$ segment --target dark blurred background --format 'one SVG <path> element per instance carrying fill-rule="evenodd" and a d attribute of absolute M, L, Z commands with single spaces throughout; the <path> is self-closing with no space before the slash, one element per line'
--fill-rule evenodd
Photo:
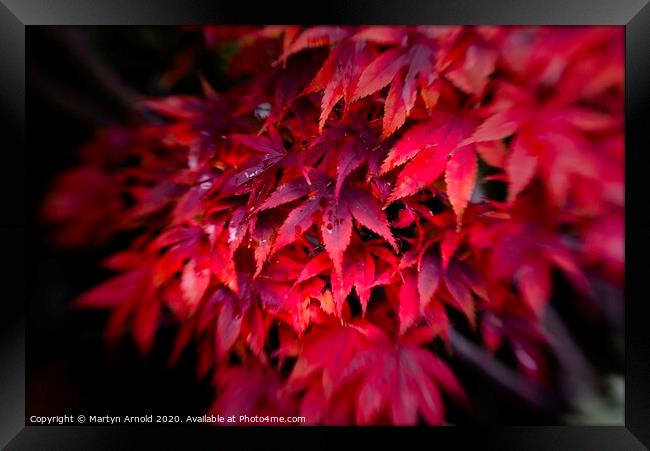
<path fill-rule="evenodd" d="M 128 336 L 115 348 L 108 349 L 102 336 L 108 313 L 72 309 L 74 297 L 106 278 L 108 273 L 98 267 L 99 260 L 124 246 L 129 237 L 122 237 L 96 249 L 60 250 L 50 245 L 49 229 L 39 223 L 38 212 L 54 176 L 75 165 L 78 146 L 89 140 L 100 126 L 129 123 L 133 120 L 134 102 L 141 96 L 200 92 L 199 72 L 218 90 L 226 88 L 225 65 L 231 48 L 225 44 L 206 51 L 202 34 L 194 30 L 165 27 L 28 27 L 27 32 L 27 200 L 29 220 L 26 258 L 28 299 L 27 324 L 27 419 L 32 415 L 94 414 L 99 415 L 202 415 L 214 397 L 209 381 L 195 378 L 195 355 L 190 347 L 172 369 L 166 366 L 175 329 L 166 325 L 159 331 L 152 354 L 142 359 Z M 567 346 L 563 363 L 561 355 L 553 357 L 559 386 L 568 381 L 581 385 L 586 371 L 599 375 L 599 381 L 586 389 L 580 399 L 567 401 L 550 412 L 535 409 L 485 374 L 486 362 L 450 362 L 470 396 L 474 409 L 470 416 L 451 407 L 447 418 L 453 423 L 506 424 L 555 424 L 559 423 L 602 424 L 622 424 L 623 368 L 622 293 L 606 285 L 598 288 L 601 316 L 585 321 L 581 309 L 565 299 L 571 289 L 559 279 L 553 304 L 562 319 Z M 188 66 L 198 69 L 187 74 L 177 69 Z"/>
<path fill-rule="evenodd" d="M 130 98 L 138 94 L 153 95 L 169 91 L 160 85 L 160 77 L 173 61 L 174 49 L 187 45 L 173 29 L 161 27 L 106 27 L 78 28 L 29 26 L 27 30 L 27 198 L 29 221 L 27 248 L 27 282 L 28 298 L 26 351 L 26 417 L 33 415 L 93 414 L 102 415 L 186 414 L 201 415 L 213 399 L 209 381 L 196 381 L 194 355 L 186 351 L 175 367 L 168 369 L 166 365 L 173 336 L 172 329 L 162 328 L 149 358 L 141 359 L 128 337 L 115 349 L 108 349 L 101 338 L 108 315 L 103 312 L 72 309 L 70 304 L 78 294 L 105 279 L 108 273 L 98 268 L 99 260 L 119 248 L 119 241 L 97 249 L 61 250 L 50 246 L 49 229 L 39 224 L 38 213 L 53 176 L 75 165 L 79 145 L 91 139 L 95 130 L 104 125 L 130 123 Z M 175 92 L 193 89 L 178 83 Z"/>

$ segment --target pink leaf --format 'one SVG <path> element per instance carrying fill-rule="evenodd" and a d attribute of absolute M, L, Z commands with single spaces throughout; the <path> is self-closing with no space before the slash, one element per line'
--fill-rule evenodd
<path fill-rule="evenodd" d="M 340 273 L 342 268 L 342 264 L 343 254 L 350 241 L 352 230 L 352 219 L 345 205 L 337 202 L 325 211 L 321 228 L 321 232 L 326 249 L 330 255 L 335 269 Z"/>
<path fill-rule="evenodd" d="M 538 158 L 531 148 L 532 144 L 530 138 L 518 137 L 514 141 L 511 152 L 506 163 L 506 170 L 510 185 L 508 196 L 509 201 L 513 201 L 517 196 L 529 183 L 532 179 L 536 171 Z"/>
<path fill-rule="evenodd" d="M 350 212 L 358 222 L 383 238 L 397 251 L 397 244 L 391 232 L 384 212 L 374 197 L 365 191 L 351 188 L 346 192 L 346 197 Z"/>
<path fill-rule="evenodd" d="M 240 332 L 243 316 L 242 314 L 236 315 L 234 311 L 232 302 L 225 302 L 219 315 L 217 321 L 217 327 L 215 336 L 216 340 L 216 349 L 219 360 L 222 360 L 230 350 L 235 342 Z"/>
<path fill-rule="evenodd" d="M 390 83 L 401 68 L 408 63 L 408 59 L 401 49 L 397 48 L 386 51 L 383 53 L 367 66 L 361 76 L 356 90 L 351 101 L 355 101 L 371 94 L 381 89 Z"/>
<path fill-rule="evenodd" d="M 464 146 L 456 150 L 449 159 L 445 174 L 445 180 L 447 184 L 447 191 L 451 203 L 457 218 L 457 227 L 460 228 L 462 224 L 462 216 L 474 189 L 478 168 L 475 153 L 473 146 Z"/>
<path fill-rule="evenodd" d="M 429 304 L 438 287 L 441 277 L 442 271 L 439 257 L 431 253 L 426 253 L 422 259 L 418 276 L 418 289 L 420 296 L 420 304 L 422 311 Z"/>
<path fill-rule="evenodd" d="M 417 290 L 418 282 L 415 275 L 412 271 L 409 270 L 404 272 L 404 281 L 400 289 L 399 296 L 399 307 L 400 333 L 402 334 L 420 317 L 420 298 Z"/>

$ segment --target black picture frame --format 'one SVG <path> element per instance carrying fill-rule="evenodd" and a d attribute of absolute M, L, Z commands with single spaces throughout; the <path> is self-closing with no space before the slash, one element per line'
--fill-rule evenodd
<path fill-rule="evenodd" d="M 249 450 L 255 441 L 265 448 L 286 448 L 345 444 L 361 435 L 369 448 L 375 444 L 398 446 L 479 446 L 484 449 L 567 450 L 641 450 L 650 447 L 650 338 L 646 324 L 648 312 L 645 281 L 646 257 L 650 252 L 649 224 L 645 214 L 646 156 L 650 149 L 650 5 L 647 0 L 525 0 L 469 0 L 329 1 L 311 5 L 269 2 L 263 4 L 235 2 L 165 0 L 144 2 L 121 0 L 0 0 L 0 110 L 2 114 L 2 185 L 0 190 L 2 218 L 0 233 L 5 267 L 2 272 L 4 301 L 0 314 L 0 445 L 9 450 L 90 449 L 184 449 L 199 441 L 213 449 L 227 444 Z M 150 427 L 142 428 L 71 426 L 25 426 L 25 385 L 24 292 L 27 219 L 23 202 L 30 164 L 25 148 L 25 137 L 28 132 L 25 105 L 25 29 L 34 25 L 156 25 L 218 23 L 244 24 L 257 22 L 323 24 L 333 23 L 418 24 L 624 25 L 626 37 L 626 331 L 626 361 L 625 426 L 609 427 L 484 427 L 477 431 L 461 427 L 437 428 L 410 428 L 405 435 L 403 428 L 222 428 Z"/>

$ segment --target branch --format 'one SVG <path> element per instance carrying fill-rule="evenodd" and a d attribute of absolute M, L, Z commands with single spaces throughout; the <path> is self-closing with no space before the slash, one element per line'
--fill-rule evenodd
<path fill-rule="evenodd" d="M 455 358 L 461 363 L 491 380 L 495 384 L 513 395 L 521 401 L 538 411 L 550 416 L 557 412 L 558 403 L 554 400 L 552 395 L 542 388 L 532 383 L 499 362 L 493 357 L 452 329 L 450 333 L 451 344 L 453 349 Z"/>
<path fill-rule="evenodd" d="M 108 65 L 98 56 L 96 51 L 92 47 L 88 40 L 88 36 L 82 31 L 77 29 L 64 29 L 55 31 L 55 36 L 68 52 L 73 56 L 95 81 L 100 86 L 115 99 L 126 112 L 133 117 L 139 117 L 140 113 L 137 105 L 142 96 L 124 84 Z"/>
<path fill-rule="evenodd" d="M 32 71 L 30 78 L 31 86 L 42 96 L 62 112 L 85 126 L 92 127 L 92 128 L 117 122 L 113 117 L 95 106 L 95 105 L 59 86 L 44 77 L 37 75 L 38 71 Z"/>
<path fill-rule="evenodd" d="M 555 354 L 562 371 L 561 383 L 567 397 L 577 398 L 583 394 L 593 392 L 596 382 L 596 373 L 589 362 L 573 339 L 562 319 L 554 309 L 549 306 L 546 310 L 544 320 L 545 326 L 548 332 L 551 348 Z"/>

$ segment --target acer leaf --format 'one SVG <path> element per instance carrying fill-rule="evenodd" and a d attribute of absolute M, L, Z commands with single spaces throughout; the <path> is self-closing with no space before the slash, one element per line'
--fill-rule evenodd
<path fill-rule="evenodd" d="M 373 196 L 363 190 L 352 188 L 348 188 L 345 193 L 350 212 L 356 221 L 376 233 L 387 241 L 396 252 L 397 250 L 397 245 L 388 225 L 386 217 L 380 206 Z"/>
<path fill-rule="evenodd" d="M 321 232 L 325 246 L 332 259 L 333 264 L 335 269 L 340 273 L 342 266 L 343 253 L 347 247 L 350 241 L 352 232 L 352 220 L 345 202 L 335 202 L 335 204 L 327 208 L 324 217 L 323 223 L 321 227 Z"/>
<path fill-rule="evenodd" d="M 402 49 L 396 48 L 384 52 L 365 68 L 361 76 L 354 94 L 352 100 L 355 101 L 367 96 L 381 89 L 389 84 L 393 79 L 397 73 L 408 61 Z"/>
<path fill-rule="evenodd" d="M 76 304 L 80 307 L 89 308 L 112 308 L 137 296 L 143 288 L 146 276 L 148 277 L 146 270 L 133 270 L 135 271 L 126 272 L 112 278 L 84 293 L 76 300 Z"/>
<path fill-rule="evenodd" d="M 538 159 L 534 151 L 534 143 L 528 138 L 518 136 L 513 143 L 512 151 L 507 160 L 506 169 L 510 183 L 510 187 L 508 195 L 508 199 L 511 201 L 523 190 L 533 177 L 535 173 Z"/>
<path fill-rule="evenodd" d="M 332 265 L 330 257 L 328 257 L 327 253 L 320 253 L 306 264 L 302 270 L 296 282 L 299 283 L 309 279 L 321 273 L 330 269 Z"/>
<path fill-rule="evenodd" d="M 517 274 L 517 280 L 519 288 L 525 301 L 536 315 L 540 317 L 546 303 L 549 299 L 550 293 L 550 268 L 548 264 L 542 260 L 535 260 L 530 262 L 519 270 Z"/>
<path fill-rule="evenodd" d="M 242 320 L 242 314 L 235 314 L 232 303 L 226 301 L 220 313 L 217 321 L 216 336 L 216 347 L 219 360 L 223 359 L 234 343 L 238 336 L 241 328 Z"/>
<path fill-rule="evenodd" d="M 382 342 L 358 353 L 348 366 L 348 370 L 343 375 L 344 379 L 359 377 L 359 387 L 356 398 L 356 423 L 361 424 L 370 424 L 383 414 L 387 413 L 392 423 L 398 425 L 410 425 L 417 424 L 420 414 L 427 424 L 438 425 L 444 423 L 444 407 L 438 383 L 444 383 L 446 387 L 455 390 L 460 387 L 450 371 L 440 370 L 447 367 L 431 354 L 418 347 L 406 344 L 394 346 L 391 342 Z"/>
<path fill-rule="evenodd" d="M 466 207 L 474 189 L 478 168 L 477 162 L 474 149 L 470 146 L 465 146 L 459 148 L 450 156 L 445 173 L 445 181 L 447 185 L 447 191 L 453 208 L 457 217 L 458 229 L 462 224 L 462 217 Z"/>
<path fill-rule="evenodd" d="M 397 180 L 395 189 L 388 200 L 390 202 L 415 193 L 432 184 L 449 166 L 447 157 L 455 152 L 460 140 L 473 129 L 473 121 L 465 119 L 460 119 L 444 112 L 435 115 L 429 122 L 417 125 L 406 132 L 390 151 L 382 166 L 382 172 L 387 172 L 409 160 L 411 160 L 400 173 Z M 452 171 L 461 169 L 457 163 L 451 163 Z M 459 156 L 469 162 L 469 158 L 464 155 Z M 470 166 L 468 174 L 472 172 Z"/>
<path fill-rule="evenodd" d="M 305 340 L 304 350 L 300 357 L 292 374 L 290 384 L 299 387 L 313 374 L 318 374 L 326 397 L 331 396 L 340 383 L 343 371 L 359 350 L 366 346 L 369 340 L 365 327 L 365 323 L 360 323 L 360 327 L 355 324 L 347 326 L 337 326 L 316 330 L 306 335 Z"/>
<path fill-rule="evenodd" d="M 340 153 L 339 161 L 337 167 L 337 175 L 335 189 L 335 198 L 338 202 L 340 195 L 341 189 L 346 178 L 363 163 L 362 152 L 363 154 L 363 147 L 355 140 L 350 140 L 348 146 L 342 146 L 339 151 Z"/>
<path fill-rule="evenodd" d="M 185 265 L 181 277 L 181 286 L 184 298 L 190 308 L 194 308 L 198 303 L 205 292 L 210 280 L 210 274 L 208 269 L 201 269 L 197 271 L 195 262 L 192 260 L 187 264 Z"/>
<path fill-rule="evenodd" d="M 362 70 L 367 64 L 371 55 L 365 43 L 361 41 L 344 42 L 332 50 L 328 58 L 310 85 L 306 88 L 305 92 L 323 91 L 319 129 L 322 130 L 332 110 L 339 100 L 343 99 L 346 105 L 352 100 L 353 93 L 357 85 Z"/>
<path fill-rule="evenodd" d="M 137 309 L 133 319 L 133 336 L 136 344 L 141 354 L 148 354 L 152 348 L 161 312 L 160 303 L 151 300 L 143 304 Z"/>
<path fill-rule="evenodd" d="M 427 147 L 408 163 L 400 173 L 397 180 L 395 189 L 388 199 L 389 203 L 407 196 L 412 195 L 433 184 L 445 170 L 447 163 L 447 154 L 436 147 Z"/>
<path fill-rule="evenodd" d="M 305 49 L 323 46 L 337 41 L 343 38 L 349 33 L 344 27 L 321 26 L 313 27 L 303 31 L 286 49 L 279 60 L 284 61 L 290 56 Z"/>
<path fill-rule="evenodd" d="M 318 203 L 310 201 L 291 211 L 282 225 L 279 229 L 274 245 L 274 249 L 277 250 L 294 241 L 297 235 L 299 235 L 313 224 L 314 216 L 319 210 Z"/>
<path fill-rule="evenodd" d="M 472 327 L 474 327 L 476 322 L 475 313 L 475 308 L 471 292 L 470 290 L 463 280 L 458 266 L 454 265 L 451 265 L 444 274 L 445 284 L 451 296 L 451 305 L 463 313 Z"/>
<path fill-rule="evenodd" d="M 400 288 L 399 303 L 400 331 L 402 334 L 419 318 L 421 310 L 420 305 L 420 300 L 417 289 L 416 276 L 412 271 L 407 271 L 403 274 L 404 282 Z"/>
<path fill-rule="evenodd" d="M 435 77 L 434 66 L 434 50 L 429 46 L 421 44 L 415 44 L 406 51 L 397 48 L 386 51 L 366 67 L 359 80 L 357 89 L 354 95 L 354 101 L 367 96 L 381 89 L 389 83 L 391 84 L 384 108 L 382 139 L 386 138 L 394 133 L 405 121 L 415 104 L 419 83 L 429 87 L 433 82 Z M 400 71 L 404 67 L 408 68 Z"/>
<path fill-rule="evenodd" d="M 442 271 L 439 257 L 427 252 L 423 257 L 419 270 L 417 284 L 420 300 L 420 309 L 422 312 L 431 301 L 433 296 L 436 291 L 441 279 Z"/>
<path fill-rule="evenodd" d="M 262 203 L 257 211 L 261 211 L 276 207 L 298 199 L 308 194 L 309 188 L 307 181 L 302 178 L 290 180 L 280 186 Z"/>
<path fill-rule="evenodd" d="M 513 108 L 495 114 L 491 116 L 482 123 L 470 137 L 463 141 L 462 145 L 467 145 L 472 143 L 499 140 L 510 136 L 518 130 L 526 116 L 520 111 Z"/>

